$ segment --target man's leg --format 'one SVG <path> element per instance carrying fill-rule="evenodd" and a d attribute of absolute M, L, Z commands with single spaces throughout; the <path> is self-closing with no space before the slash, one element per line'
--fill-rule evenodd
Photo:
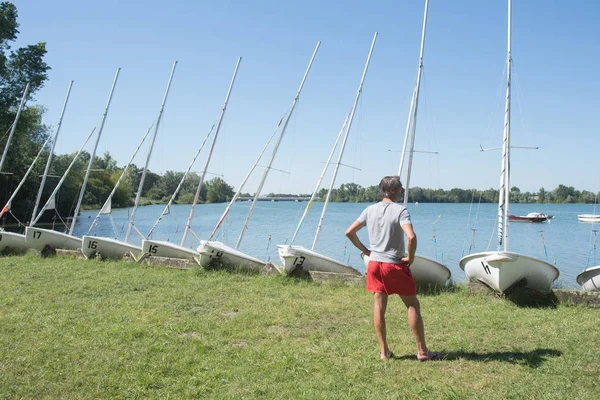
<path fill-rule="evenodd" d="M 429 353 L 425 340 L 424 325 L 420 311 L 420 303 L 416 296 L 400 296 L 408 310 L 408 319 L 410 328 L 415 337 L 418 353 L 418 357 L 427 357 Z"/>
<path fill-rule="evenodd" d="M 390 353 L 389 349 L 387 345 L 386 336 L 386 329 L 385 314 L 387 306 L 388 299 L 388 295 L 384 293 L 374 293 L 374 324 L 376 332 L 380 346 L 380 356 L 383 360 L 388 357 Z"/>

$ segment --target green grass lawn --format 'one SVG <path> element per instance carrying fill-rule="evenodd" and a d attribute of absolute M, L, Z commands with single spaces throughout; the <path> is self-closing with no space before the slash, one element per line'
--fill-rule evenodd
<path fill-rule="evenodd" d="M 120 262 L 89 261 L 64 258 L 43 259 L 29 255 L 0 258 L 0 398 L 205 398 L 238 399 L 250 398 L 305 399 L 469 398 L 488 399 L 521 398 L 598 399 L 600 387 L 600 310 L 560 304 L 557 308 L 524 308 L 497 297 L 471 295 L 467 289 L 421 297 L 427 339 L 431 350 L 449 353 L 445 361 L 420 363 L 416 361 L 414 340 L 407 326 L 405 309 L 399 298 L 391 298 L 388 313 L 388 334 L 391 347 L 398 359 L 381 361 L 372 322 L 372 296 L 363 289 L 334 282 L 321 283 L 277 277 L 201 270 L 179 270 Z"/>

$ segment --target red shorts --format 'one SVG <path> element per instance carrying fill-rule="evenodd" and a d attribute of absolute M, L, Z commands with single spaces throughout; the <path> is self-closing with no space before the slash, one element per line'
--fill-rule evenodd
<path fill-rule="evenodd" d="M 395 294 L 402 296 L 412 296 L 416 295 L 416 284 L 408 264 L 404 263 L 393 264 L 374 261 L 370 261 L 368 265 L 366 284 L 367 291 L 377 293 L 384 293 L 388 295 Z"/>

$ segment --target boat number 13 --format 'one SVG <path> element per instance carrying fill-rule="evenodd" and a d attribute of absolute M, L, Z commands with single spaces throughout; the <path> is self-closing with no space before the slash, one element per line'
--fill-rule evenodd
<path fill-rule="evenodd" d="M 303 256 L 299 256 L 301 257 L 296 257 L 293 264 L 295 266 L 302 266 L 303 262 L 305 261 L 305 257 Z"/>

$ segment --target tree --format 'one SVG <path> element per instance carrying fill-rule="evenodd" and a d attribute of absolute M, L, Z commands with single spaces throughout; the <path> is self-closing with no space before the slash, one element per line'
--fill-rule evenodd
<path fill-rule="evenodd" d="M 17 21 L 18 14 L 15 5 L 9 2 L 0 2 L 0 153 L 4 151 L 9 136 L 4 133 L 9 131 L 14 121 L 18 107 L 26 85 L 29 81 L 30 87 L 27 100 L 33 99 L 33 95 L 42 87 L 48 78 L 47 72 L 51 68 L 43 61 L 47 51 L 44 42 L 25 46 L 10 52 L 12 42 L 17 39 L 19 25 Z M 13 188 L 27 170 L 48 134 L 48 128 L 42 124 L 43 107 L 34 105 L 24 107 L 19 120 L 3 167 L 3 171 L 13 174 L 0 176 L 0 187 L 9 189 Z M 38 176 L 43 169 L 44 156 L 38 162 L 30 177 L 13 202 L 12 212 L 20 219 L 24 220 L 34 198 L 39 180 Z M 0 203 L 4 204 L 10 195 L 12 190 L 2 190 L 0 194 Z"/>
<path fill-rule="evenodd" d="M 216 177 L 207 182 L 206 183 L 207 193 L 206 198 L 206 202 L 211 203 L 217 203 L 230 201 L 234 194 L 233 188 L 229 185 L 222 179 L 218 177 Z"/>

